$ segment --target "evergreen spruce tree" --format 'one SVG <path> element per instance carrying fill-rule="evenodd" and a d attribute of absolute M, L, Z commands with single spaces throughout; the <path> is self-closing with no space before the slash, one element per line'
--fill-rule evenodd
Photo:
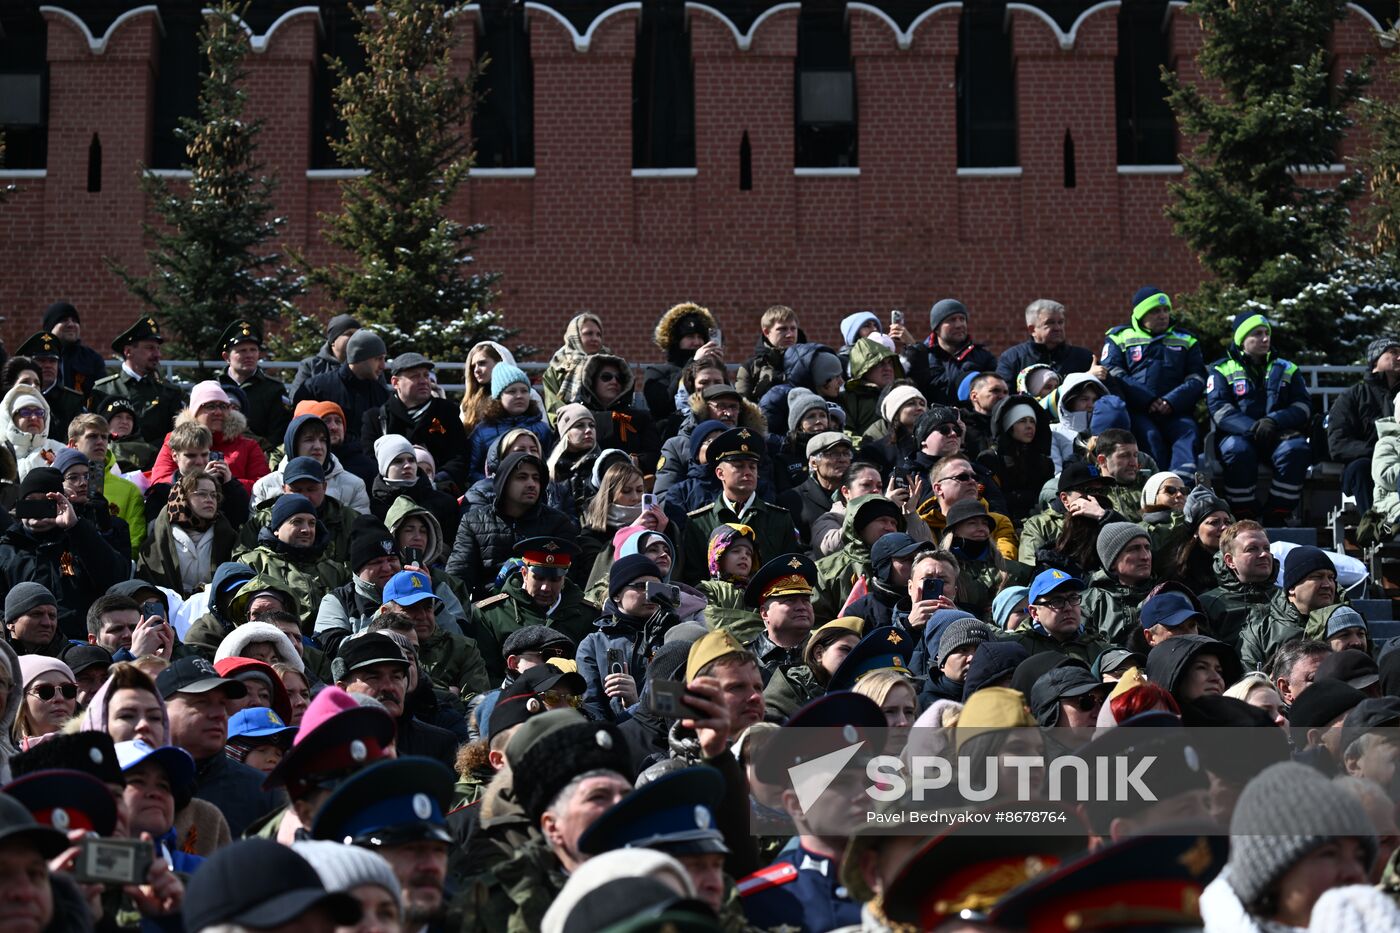
<path fill-rule="evenodd" d="M 156 246 L 147 252 L 151 272 L 140 277 L 108 260 L 111 268 L 172 334 L 175 351 L 199 360 L 219 359 L 218 338 L 232 320 L 271 321 L 292 309 L 291 300 L 304 292 L 303 280 L 270 244 L 287 221 L 272 215 L 275 179 L 263 174 L 255 155 L 262 121 L 244 121 L 246 93 L 240 86 L 245 74 L 241 64 L 249 46 L 239 15 L 247 6 L 224 2 L 207 13 L 200 44 L 209 69 L 201 81 L 197 116 L 182 118 L 175 134 L 187 146 L 185 168 L 193 173 L 186 186 L 148 173 L 141 183 L 162 223 L 144 227 Z"/>
<path fill-rule="evenodd" d="M 331 142 L 340 164 L 367 170 L 367 174 L 343 182 L 341 213 L 322 216 L 324 238 L 352 258 L 311 270 L 308 278 L 344 310 L 383 336 L 391 355 L 412 348 L 443 358 L 463 359 L 471 346 L 482 339 L 504 340 L 511 335 L 492 308 L 497 274 L 472 272 L 472 244 L 487 228 L 459 223 L 448 216 L 449 205 L 473 165 L 469 131 L 474 76 L 459 74 L 451 59 L 457 20 L 439 0 L 383 0 L 371 14 L 358 10 L 359 40 L 365 51 L 365 69 L 352 73 L 338 60 L 331 63 L 340 82 L 334 92 L 335 107 L 346 128 L 344 138 Z"/>
<path fill-rule="evenodd" d="M 1326 44 L 1334 25 L 1346 14 L 1346 0 L 1193 0 L 1185 11 L 1201 18 L 1205 39 L 1197 62 L 1208 86 L 1191 85 L 1164 71 L 1169 101 L 1186 136 L 1198 140 L 1194 151 L 1183 157 L 1184 182 L 1171 187 L 1175 199 L 1166 212 L 1212 278 L 1183 302 L 1186 322 L 1211 343 L 1227 336 L 1232 315 L 1253 308 L 1269 314 L 1284 332 L 1280 347 L 1293 359 L 1328 360 L 1364 337 L 1365 322 L 1338 315 L 1334 291 L 1346 287 L 1347 274 L 1339 275 L 1350 251 L 1350 203 L 1363 189 L 1359 171 L 1331 185 L 1297 171 L 1336 163 L 1340 140 L 1352 123 L 1348 111 L 1369 80 L 1364 73 L 1346 73 L 1338 83 L 1330 80 Z"/>

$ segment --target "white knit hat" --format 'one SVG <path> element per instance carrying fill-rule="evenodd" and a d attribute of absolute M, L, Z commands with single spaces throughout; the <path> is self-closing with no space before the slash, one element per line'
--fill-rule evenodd
<path fill-rule="evenodd" d="M 906 385 L 892 387 L 880 404 L 880 413 L 883 418 L 892 424 L 896 419 L 899 409 L 909 402 L 917 398 L 926 402 L 926 398 L 916 387 Z"/>
<path fill-rule="evenodd" d="M 381 478 L 385 475 L 389 467 L 396 458 L 404 454 L 408 454 L 416 459 L 413 446 L 404 436 L 396 434 L 385 434 L 375 440 L 373 444 L 373 451 Z"/>
<path fill-rule="evenodd" d="M 1155 505 L 1158 494 L 1162 485 L 1169 479 L 1181 479 L 1175 472 L 1164 471 L 1150 475 L 1143 488 L 1141 503 L 1143 507 L 1149 507 Z"/>
<path fill-rule="evenodd" d="M 292 849 L 301 856 L 315 869 L 327 891 L 346 893 L 359 886 L 369 884 L 376 885 L 387 891 L 402 910 L 400 884 L 390 864 L 380 855 L 368 849 L 332 841 L 306 841 L 293 842 Z"/>

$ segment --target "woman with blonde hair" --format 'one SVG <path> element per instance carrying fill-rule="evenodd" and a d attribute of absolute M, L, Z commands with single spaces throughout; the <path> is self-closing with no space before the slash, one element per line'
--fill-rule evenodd
<path fill-rule="evenodd" d="M 1286 730 L 1290 724 L 1282 710 L 1282 701 L 1273 683 L 1266 673 L 1259 671 L 1253 671 L 1246 674 L 1226 690 L 1224 695 L 1247 703 L 1268 713 L 1275 723 Z"/>
<path fill-rule="evenodd" d="M 487 407 L 492 400 L 491 388 L 492 372 L 497 364 L 503 362 L 515 365 L 515 359 L 512 353 L 500 343 L 487 340 L 475 344 L 467 354 L 464 376 L 465 389 L 461 407 L 461 422 L 469 434 L 483 418 Z"/>
<path fill-rule="evenodd" d="M 627 459 L 616 458 L 603 473 L 597 493 L 588 500 L 581 516 L 579 543 L 582 555 L 573 562 L 590 570 L 584 581 L 586 585 L 606 578 L 613 559 L 614 536 L 620 529 L 636 526 L 666 534 L 670 522 L 659 504 L 645 509 L 642 504 L 646 484 L 641 471 Z"/>
<path fill-rule="evenodd" d="M 913 682 L 906 674 L 895 668 L 885 668 L 868 674 L 858 680 L 852 688 L 853 692 L 868 697 L 880 707 L 888 728 L 886 746 L 886 751 L 891 754 L 898 754 L 907 742 L 911 729 L 918 715 L 917 691 Z"/>
<path fill-rule="evenodd" d="M 75 712 L 77 692 L 76 678 L 69 666 L 59 659 L 36 655 L 25 655 L 18 658 L 23 683 L 15 687 L 21 690 L 21 702 L 12 729 L 12 737 L 17 747 L 23 750 L 31 745 L 33 739 L 59 732 Z"/>

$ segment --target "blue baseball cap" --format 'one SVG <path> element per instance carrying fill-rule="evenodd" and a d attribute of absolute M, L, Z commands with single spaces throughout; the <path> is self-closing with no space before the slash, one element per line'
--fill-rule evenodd
<path fill-rule="evenodd" d="M 1165 589 L 1149 599 L 1143 604 L 1140 617 L 1140 624 L 1144 630 L 1148 630 L 1159 624 L 1173 629 L 1192 619 L 1203 620 L 1202 614 L 1185 594 Z"/>
<path fill-rule="evenodd" d="M 264 707 L 248 707 L 236 713 L 229 719 L 227 731 L 230 740 L 242 738 L 263 738 L 270 737 L 276 740 L 289 740 L 297 731 L 297 727 L 288 725 L 271 709 Z"/>
<path fill-rule="evenodd" d="M 443 601 L 434 594 L 430 577 L 423 572 L 410 570 L 396 573 L 384 587 L 382 598 L 384 603 L 392 602 L 405 607 L 413 605 L 425 599 L 434 599 L 439 607 Z"/>
<path fill-rule="evenodd" d="M 1043 571 L 1035 577 L 1030 587 L 1028 597 L 1028 603 L 1036 603 L 1040 598 L 1065 587 L 1069 587 L 1076 591 L 1082 591 L 1086 589 L 1086 584 L 1082 581 L 1063 571 L 1054 568 Z"/>
<path fill-rule="evenodd" d="M 115 743 L 116 756 L 124 773 L 150 760 L 158 764 L 164 771 L 170 784 L 177 810 L 183 807 L 192 797 L 196 784 L 196 768 L 192 756 L 182 748 L 170 745 L 153 747 L 141 739 Z"/>

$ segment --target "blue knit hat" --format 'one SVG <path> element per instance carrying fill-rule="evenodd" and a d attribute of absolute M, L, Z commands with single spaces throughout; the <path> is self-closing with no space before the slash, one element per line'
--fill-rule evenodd
<path fill-rule="evenodd" d="M 957 390 L 957 400 L 961 402 L 966 402 L 970 400 L 970 396 L 972 389 L 972 383 L 983 373 L 977 372 L 973 372 L 966 375 L 960 383 Z"/>
<path fill-rule="evenodd" d="M 274 533 L 284 523 L 295 515 L 305 513 L 316 516 L 315 508 L 305 496 L 293 493 L 287 493 L 278 497 L 272 506 L 269 527 Z"/>
<path fill-rule="evenodd" d="M 1110 429 L 1131 430 L 1131 421 L 1125 400 L 1119 396 L 1107 395 L 1102 397 L 1095 403 L 1090 422 L 1090 434 L 1096 436 Z"/>
<path fill-rule="evenodd" d="M 522 369 L 512 364 L 504 362 L 496 363 L 492 372 L 491 385 L 491 398 L 499 399 L 507 387 L 518 382 L 529 386 L 529 379 Z"/>
<path fill-rule="evenodd" d="M 691 431 L 689 447 L 691 462 L 697 462 L 700 448 L 707 437 L 716 432 L 722 432 L 729 429 L 729 425 L 714 419 L 709 419 L 695 426 Z"/>
<path fill-rule="evenodd" d="M 63 474 L 76 465 L 89 463 L 86 455 L 74 448 L 69 447 L 62 450 L 56 454 L 51 466 Z"/>

